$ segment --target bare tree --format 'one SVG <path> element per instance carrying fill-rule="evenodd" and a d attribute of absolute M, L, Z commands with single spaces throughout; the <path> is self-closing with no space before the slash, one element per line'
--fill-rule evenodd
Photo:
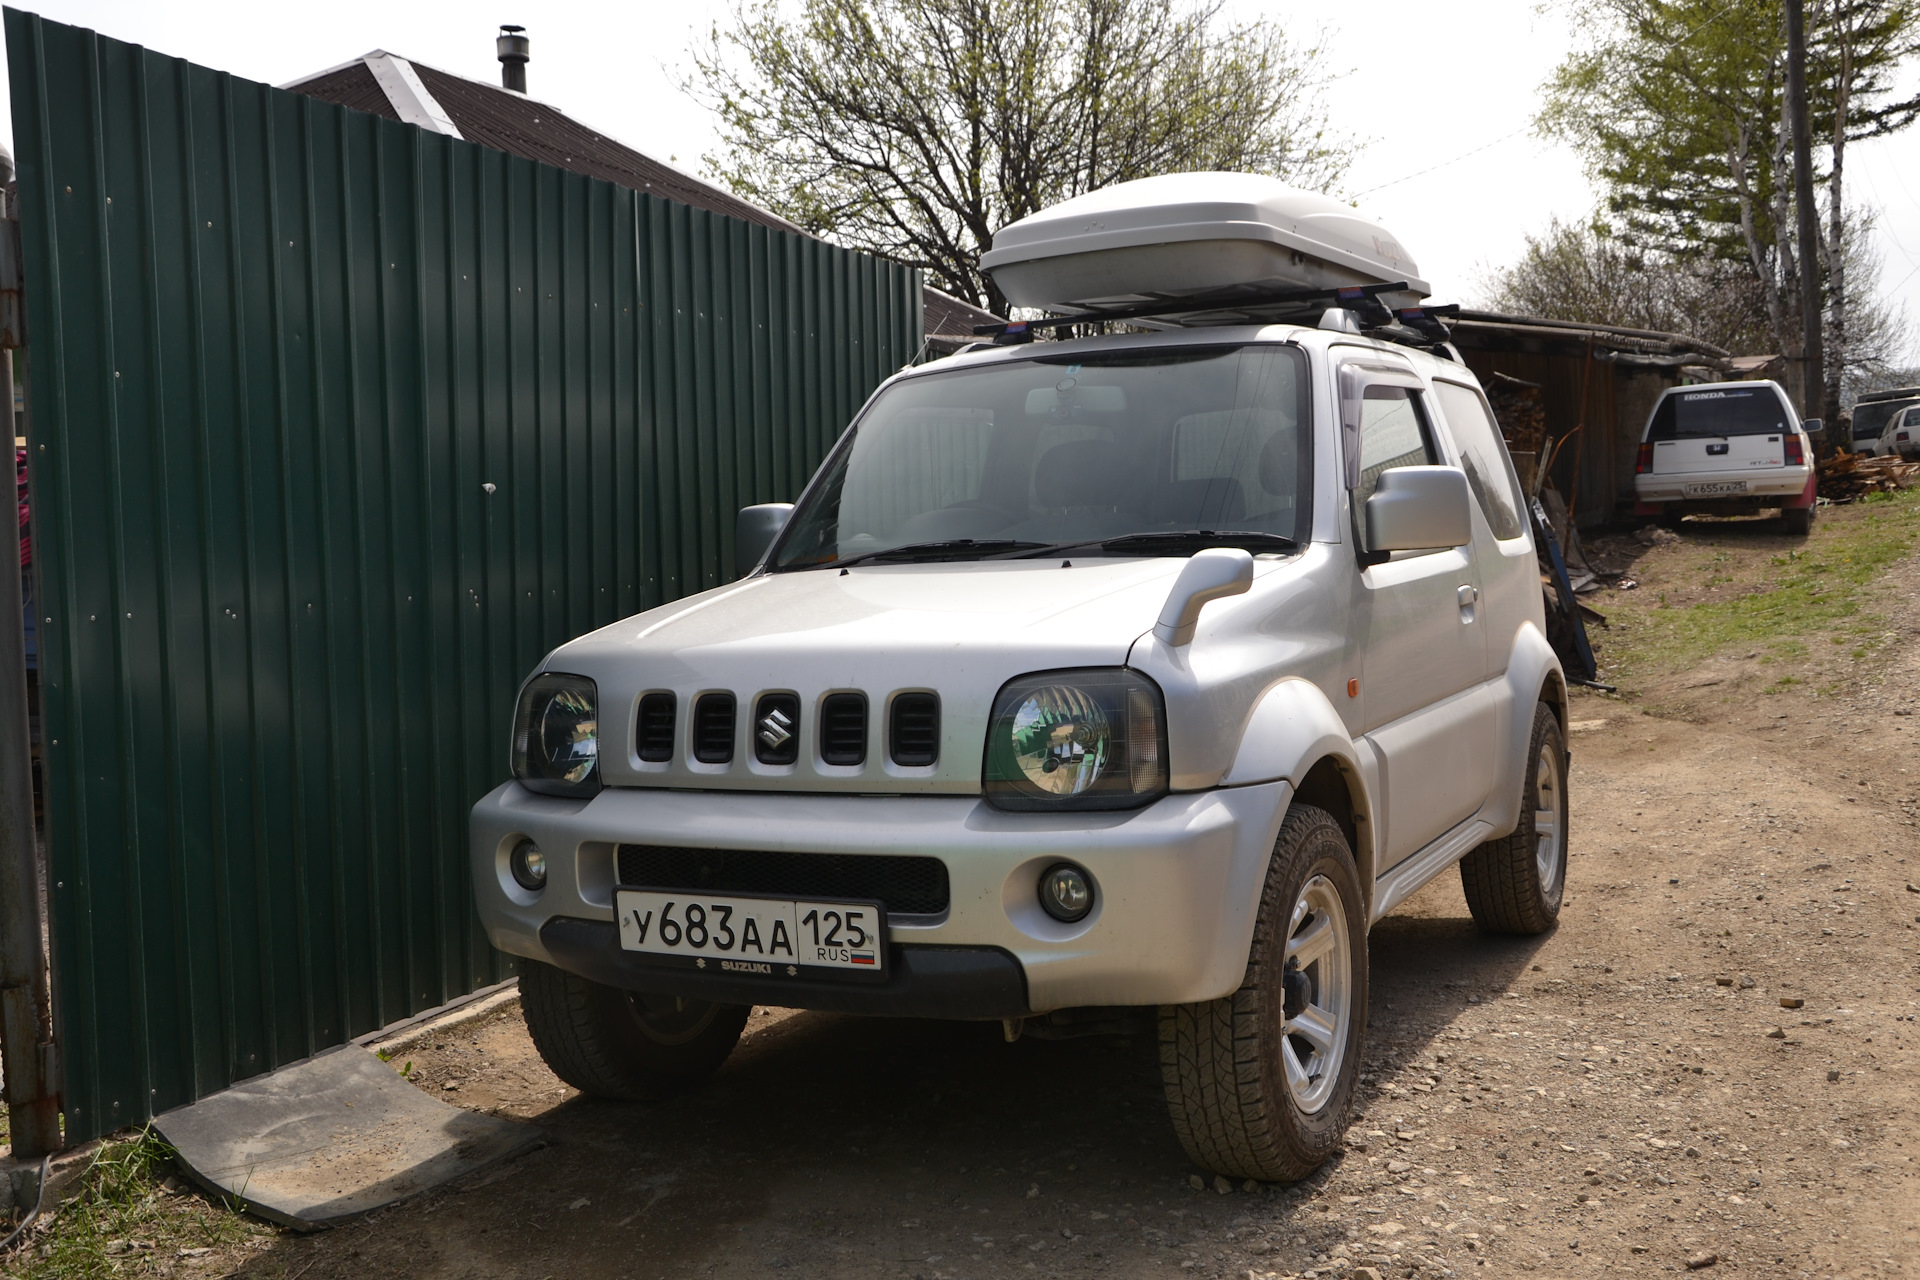
<path fill-rule="evenodd" d="M 1529 236 L 1519 260 L 1482 280 L 1479 292 L 1490 309 L 1592 323 L 1684 333 L 1741 354 L 1777 353 L 1766 288 L 1743 265 L 1706 254 L 1682 255 L 1645 247 L 1597 215 L 1592 221 L 1572 225 L 1554 220 L 1540 236 Z M 1905 346 L 1909 331 L 1903 316 L 1882 303 L 1854 302 L 1849 342 L 1829 353 L 1837 374 L 1849 389 L 1880 374 Z M 1841 227 L 1837 263 L 1851 278 L 1875 280 L 1881 267 L 1872 250 L 1869 221 L 1855 216 Z M 1837 390 L 1831 404 L 1841 404 Z"/>
<path fill-rule="evenodd" d="M 1357 146 L 1331 129 L 1324 101 L 1325 36 L 1297 43 L 1274 21 L 1223 24 L 1217 0 L 801 0 L 797 9 L 764 0 L 738 9 L 697 54 L 691 91 L 716 106 L 724 121 L 725 147 L 706 161 L 709 172 L 743 195 L 820 235 L 924 268 L 938 287 L 1005 315 L 1008 304 L 977 265 L 997 229 L 1052 203 L 1117 182 L 1171 172 L 1222 169 L 1272 174 L 1309 188 L 1325 190 L 1342 176 Z"/>

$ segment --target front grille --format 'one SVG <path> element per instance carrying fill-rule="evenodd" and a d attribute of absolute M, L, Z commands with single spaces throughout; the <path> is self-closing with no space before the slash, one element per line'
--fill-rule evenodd
<path fill-rule="evenodd" d="M 657 763 L 671 761 L 673 752 L 676 714 L 676 696 L 668 691 L 646 694 L 640 700 L 636 725 L 637 754 L 642 761 Z"/>
<path fill-rule="evenodd" d="M 802 897 L 879 900 L 889 914 L 939 915 L 948 909 L 950 892 L 947 868 L 940 859 L 925 856 L 792 853 L 620 844 L 617 850 L 618 875 L 622 885 L 677 891 L 721 893 L 750 893 Z"/>
<path fill-rule="evenodd" d="M 693 755 L 698 762 L 711 764 L 726 764 L 732 760 L 734 741 L 735 699 L 731 693 L 716 692 L 701 695 L 695 703 L 693 718 Z"/>
<path fill-rule="evenodd" d="M 901 766 L 925 766 L 934 764 L 938 756 L 939 722 L 939 703 L 937 695 L 923 692 L 899 694 L 892 704 L 889 744 L 892 761 Z"/>
<path fill-rule="evenodd" d="M 836 693 L 824 698 L 822 705 L 820 732 L 820 755 L 826 765 L 862 765 L 866 757 L 866 732 L 867 704 L 865 695 L 858 693 Z"/>
<path fill-rule="evenodd" d="M 798 760 L 800 707 L 798 698 L 792 693 L 763 694 L 756 706 L 752 728 L 755 757 L 761 763 L 771 765 L 792 765 Z"/>

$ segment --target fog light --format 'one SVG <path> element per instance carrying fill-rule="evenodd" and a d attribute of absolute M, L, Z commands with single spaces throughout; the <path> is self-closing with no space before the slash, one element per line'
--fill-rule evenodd
<path fill-rule="evenodd" d="M 1087 917 L 1093 902 L 1093 890 L 1086 872 L 1072 864 L 1062 863 L 1049 868 L 1042 877 L 1039 888 L 1040 900 L 1044 910 L 1052 917 L 1063 922 L 1072 923 Z"/>
<path fill-rule="evenodd" d="M 510 871 L 514 879 L 522 888 L 535 893 L 542 891 L 547 879 L 545 854 L 530 840 L 522 840 L 510 854 L 509 863 Z"/>

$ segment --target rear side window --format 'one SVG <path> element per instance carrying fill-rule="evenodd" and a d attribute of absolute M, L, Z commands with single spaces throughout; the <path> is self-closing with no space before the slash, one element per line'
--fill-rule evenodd
<path fill-rule="evenodd" d="M 1461 455 L 1468 481 L 1495 537 L 1503 540 L 1520 536 L 1523 531 L 1520 490 L 1502 441 L 1495 428 L 1483 398 L 1472 389 L 1441 381 L 1434 382 L 1435 394 Z"/>
<path fill-rule="evenodd" d="M 1791 429 L 1785 404 L 1771 387 L 1704 388 L 1667 394 L 1654 413 L 1647 439 L 1652 441 L 1707 437 L 1716 438 L 1747 435 L 1782 434 Z"/>

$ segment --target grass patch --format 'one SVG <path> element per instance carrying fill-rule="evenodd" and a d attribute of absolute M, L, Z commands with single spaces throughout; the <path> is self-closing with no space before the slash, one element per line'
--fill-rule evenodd
<path fill-rule="evenodd" d="M 190 1192 L 171 1194 L 161 1184 L 173 1170 L 173 1149 L 149 1129 L 132 1138 L 101 1144 L 68 1201 L 43 1219 L 27 1243 L 0 1267 L 8 1276 L 28 1280 L 79 1277 L 171 1274 L 183 1250 L 228 1247 L 267 1229 L 245 1220 L 232 1208 L 213 1204 Z"/>
<path fill-rule="evenodd" d="M 1603 662 L 1614 676 L 1626 677 L 1687 669 L 1719 654 L 1763 650 L 1776 661 L 1806 657 L 1808 640 L 1820 637 L 1855 661 L 1868 655 L 1884 640 L 1878 620 L 1863 609 L 1869 585 L 1912 550 L 1920 533 L 1920 490 L 1877 496 L 1849 507 L 1824 510 L 1805 546 L 1778 554 L 1749 556 L 1742 572 L 1702 572 L 1710 566 L 1723 571 L 1728 558 L 1723 551 L 1674 568 L 1688 580 L 1709 586 L 1744 581 L 1750 590 L 1730 598 L 1668 603 L 1669 595 L 1684 595 L 1677 581 L 1650 593 L 1646 600 L 1621 595 L 1608 603 L 1615 630 L 1602 634 Z M 1714 536 L 1712 526 L 1688 524 L 1685 535 L 1690 541 Z M 1789 678 L 1776 682 L 1776 688 L 1796 682 Z"/>

